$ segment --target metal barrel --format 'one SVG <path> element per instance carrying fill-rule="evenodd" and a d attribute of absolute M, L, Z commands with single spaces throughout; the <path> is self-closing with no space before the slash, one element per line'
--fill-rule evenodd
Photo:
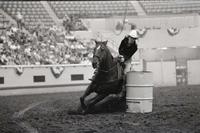
<path fill-rule="evenodd" d="M 153 94 L 153 73 L 149 71 L 131 71 L 127 73 L 126 78 L 126 102 L 127 108 L 126 112 L 133 113 L 143 113 L 152 112 Z"/>

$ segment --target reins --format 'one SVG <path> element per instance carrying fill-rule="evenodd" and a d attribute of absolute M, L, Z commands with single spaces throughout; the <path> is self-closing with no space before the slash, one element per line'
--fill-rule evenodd
<path fill-rule="evenodd" d="M 118 79 L 119 81 L 121 77 L 122 79 L 122 75 L 120 71 L 120 68 L 117 68 L 118 76 L 116 79 L 110 80 L 106 82 L 102 82 L 106 84 L 107 84 L 118 81 Z M 106 73 L 107 73 L 114 69 L 115 67 L 119 67 L 120 64 L 119 63 L 115 63 L 117 64 L 113 66 L 113 67 L 106 71 L 104 70 L 98 70 Z"/>

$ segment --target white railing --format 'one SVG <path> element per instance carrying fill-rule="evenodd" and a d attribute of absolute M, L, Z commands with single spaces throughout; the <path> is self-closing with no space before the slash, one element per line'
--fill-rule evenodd
<path fill-rule="evenodd" d="M 0 65 L 0 69 L 3 68 L 14 68 L 18 67 L 31 68 L 38 68 L 38 67 L 42 68 L 47 67 L 45 68 L 50 67 L 60 66 L 63 67 L 81 67 L 79 66 L 85 67 L 92 66 L 88 64 L 53 64 L 51 65 Z"/>

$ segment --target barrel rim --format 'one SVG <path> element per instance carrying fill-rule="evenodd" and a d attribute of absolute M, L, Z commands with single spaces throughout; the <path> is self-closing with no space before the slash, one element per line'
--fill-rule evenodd
<path fill-rule="evenodd" d="M 132 113 L 130 114 L 137 113 L 142 113 L 140 114 L 148 113 L 152 112 L 152 109 L 149 109 L 151 110 L 140 112 L 142 111 L 136 111 L 126 110 L 126 113 Z"/>
<path fill-rule="evenodd" d="M 130 73 L 134 72 L 135 73 L 154 73 L 151 71 L 128 71 L 127 74 Z"/>
<path fill-rule="evenodd" d="M 153 97 L 145 98 L 134 98 L 126 97 L 126 101 L 133 100 L 153 100 Z"/>
<path fill-rule="evenodd" d="M 126 87 L 153 87 L 155 85 L 151 84 L 143 84 L 145 85 L 137 84 L 126 84 Z"/>

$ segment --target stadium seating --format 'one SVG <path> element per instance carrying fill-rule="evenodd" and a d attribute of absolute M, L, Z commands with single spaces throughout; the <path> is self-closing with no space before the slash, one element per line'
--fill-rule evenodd
<path fill-rule="evenodd" d="M 18 28 L 11 24 L 10 28 L 3 29 L 0 33 L 0 65 L 31 65 L 64 64 L 89 64 L 92 57 L 92 53 L 94 44 L 94 42 L 90 40 L 83 40 L 75 38 L 72 36 L 65 35 L 60 27 L 53 27 L 47 28 L 42 26 L 40 27 L 36 27 L 31 31 L 27 32 L 26 30 L 22 30 Z"/>
<path fill-rule="evenodd" d="M 140 4 L 143 8 L 147 14 L 148 15 L 157 15 L 174 14 L 191 13 L 200 13 L 200 1 L 193 1 L 195 0 L 187 1 L 186 0 L 184 1 L 166 0 L 162 1 L 161 0 L 157 1 L 140 1 Z"/>
<path fill-rule="evenodd" d="M 25 21 L 25 24 L 32 26 L 36 25 L 36 24 L 41 22 L 48 26 L 54 23 L 53 22 L 53 21 L 43 6 L 40 2 L 41 1 L 0 1 L 0 8 L 1 8 L 5 11 L 12 17 L 15 19 L 16 19 L 16 15 L 18 11 L 19 12 L 22 14 Z"/>
<path fill-rule="evenodd" d="M 55 12 L 59 19 L 60 18 L 64 18 L 62 17 L 66 14 L 71 15 L 76 15 L 82 18 L 104 18 L 112 16 L 120 16 L 124 15 L 126 10 L 127 10 L 127 15 L 137 15 L 137 13 L 135 9 L 131 3 L 126 1 L 49 1 L 49 3 L 52 8 Z"/>

